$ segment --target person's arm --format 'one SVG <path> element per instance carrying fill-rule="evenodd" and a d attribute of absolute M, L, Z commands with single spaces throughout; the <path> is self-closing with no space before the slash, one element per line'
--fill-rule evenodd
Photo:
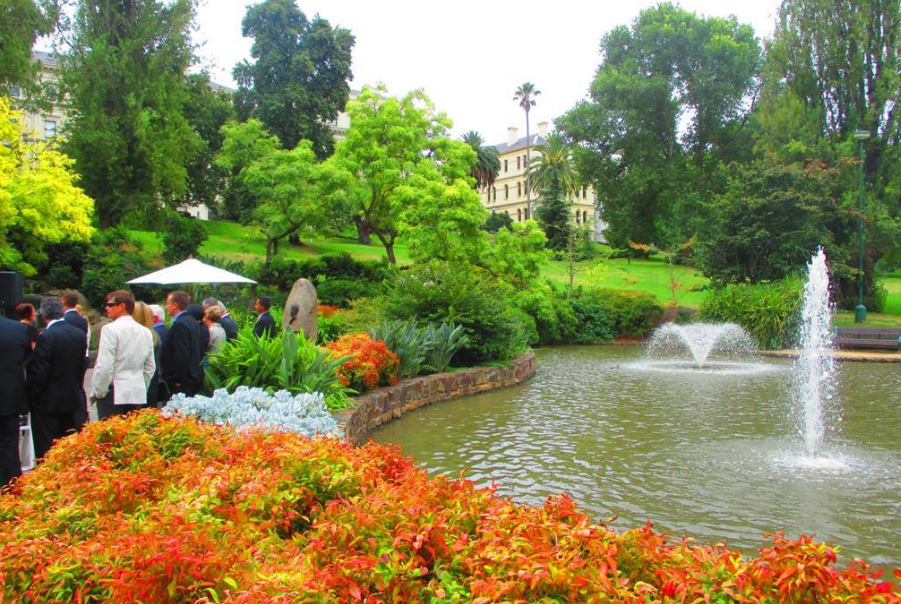
<path fill-rule="evenodd" d="M 116 335 L 113 330 L 107 329 L 103 329 L 100 333 L 98 352 L 91 383 L 91 396 L 95 399 L 100 399 L 107 395 L 113 380 L 114 368 L 117 351 L 117 340 Z"/>
<path fill-rule="evenodd" d="M 154 354 L 153 335 L 152 330 L 148 335 L 150 336 L 149 341 L 149 351 L 144 361 L 143 372 L 144 376 L 145 388 L 149 388 L 151 382 L 156 369 L 156 364 Z"/>

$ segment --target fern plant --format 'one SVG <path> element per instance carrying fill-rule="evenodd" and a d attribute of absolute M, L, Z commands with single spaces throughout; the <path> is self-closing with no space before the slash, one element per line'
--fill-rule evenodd
<path fill-rule="evenodd" d="M 226 343 L 218 353 L 208 356 L 209 364 L 205 373 L 206 386 L 210 392 L 223 388 L 233 393 L 240 386 L 261 388 L 270 393 L 285 389 L 292 394 L 319 392 L 324 396 L 326 407 L 330 410 L 346 408 L 350 402 L 350 395 L 355 393 L 343 385 L 338 375 L 338 369 L 349 357 L 337 358 L 318 348 L 302 335 L 286 329 L 280 338 L 257 337 L 252 334 L 252 327 L 248 326 L 241 330 L 237 338 Z"/>
<path fill-rule="evenodd" d="M 438 373 L 443 372 L 448 366 L 454 355 L 461 349 L 469 343 L 469 337 L 465 334 L 463 326 L 445 322 L 436 328 L 434 324 L 429 325 L 425 331 L 426 349 L 424 367 L 430 371 Z"/>

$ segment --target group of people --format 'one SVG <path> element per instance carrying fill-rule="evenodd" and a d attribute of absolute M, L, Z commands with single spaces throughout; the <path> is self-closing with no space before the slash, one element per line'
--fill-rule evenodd
<path fill-rule="evenodd" d="M 88 420 L 88 399 L 95 401 L 99 420 L 150 406 L 161 406 L 174 394 L 197 395 L 203 387 L 206 356 L 219 350 L 226 341 L 238 337 L 238 326 L 223 304 L 214 298 L 208 298 L 201 304 L 191 304 L 189 295 L 182 291 L 169 292 L 164 308 L 137 301 L 130 292 L 119 290 L 106 295 L 104 309 L 110 321 L 100 331 L 97 355 L 88 392 L 84 390 L 85 374 L 89 366 L 90 322 L 78 311 L 78 292 L 67 291 L 60 297 L 46 297 L 41 300 L 38 311 L 46 326 L 40 333 L 34 326 L 35 308 L 30 305 L 18 305 L 14 311 L 18 321 L 0 317 L 0 382 L 9 395 L 0 397 L 0 488 L 21 474 L 19 439 L 21 417 L 30 413 L 35 459 L 41 459 L 55 440 L 80 429 Z M 260 296 L 253 305 L 259 314 L 254 329 L 254 335 L 271 337 L 277 334 L 276 324 L 269 311 L 271 300 Z M 166 312 L 173 318 L 167 328 Z"/>

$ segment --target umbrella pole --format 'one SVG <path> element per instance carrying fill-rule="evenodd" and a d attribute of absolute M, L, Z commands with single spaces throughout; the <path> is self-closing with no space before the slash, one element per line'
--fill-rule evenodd
<path fill-rule="evenodd" d="M 192 283 L 188 285 L 188 292 L 190 299 L 193 303 L 197 301 L 194 299 L 195 293 L 195 284 Z"/>

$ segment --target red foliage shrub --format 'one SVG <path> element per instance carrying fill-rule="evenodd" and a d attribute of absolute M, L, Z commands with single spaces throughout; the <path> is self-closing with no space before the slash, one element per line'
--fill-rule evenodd
<path fill-rule="evenodd" d="M 338 340 L 330 343 L 325 347 L 336 357 L 352 356 L 352 358 L 341 365 L 338 372 L 343 384 L 360 392 L 382 386 L 397 384 L 399 365 L 399 361 L 396 355 L 388 349 L 384 342 L 372 339 L 368 334 L 359 333 L 341 336 Z"/>
<path fill-rule="evenodd" d="M 330 317 L 337 313 L 341 309 L 337 306 L 333 305 L 323 305 L 321 304 L 317 306 L 317 310 L 318 314 L 324 317 Z"/>
<path fill-rule="evenodd" d="M 468 481 L 432 478 L 400 455 L 396 448 L 372 444 L 356 449 L 333 439 L 310 440 L 287 433 L 237 432 L 184 419 L 167 419 L 154 410 L 95 424 L 55 445 L 42 465 L 0 496 L 0 604 L 164 602 L 210 604 L 389 602 L 550 602 L 722 604 L 901 604 L 901 592 L 858 560 L 845 569 L 837 569 L 835 549 L 804 536 L 794 542 L 777 533 L 756 559 L 728 549 L 667 540 L 648 525 L 622 534 L 588 520 L 567 496 L 552 498 L 540 507 L 518 505 Z"/>

